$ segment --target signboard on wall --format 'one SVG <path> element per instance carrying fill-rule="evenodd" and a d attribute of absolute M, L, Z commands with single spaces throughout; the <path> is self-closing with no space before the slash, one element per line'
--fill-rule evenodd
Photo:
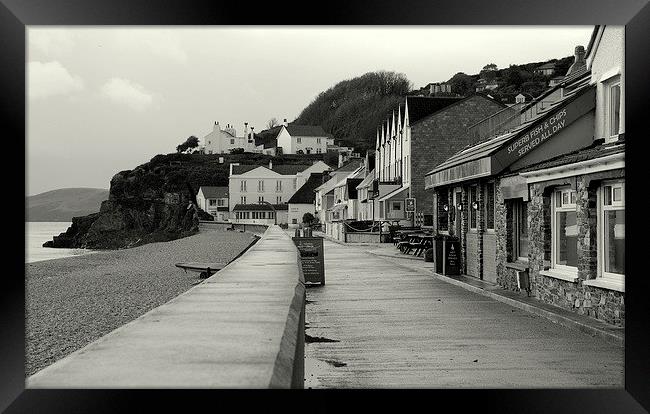
<path fill-rule="evenodd" d="M 300 263 L 305 281 L 307 283 L 319 283 L 324 286 L 325 282 L 324 265 L 324 258 L 323 237 L 293 237 L 292 239 L 297 247 L 299 255 Z"/>
<path fill-rule="evenodd" d="M 411 212 L 415 212 L 416 210 L 416 202 L 415 198 L 406 198 L 406 204 L 405 211 L 410 213 Z"/>
<path fill-rule="evenodd" d="M 557 110 L 550 116 L 545 118 L 524 133 L 519 134 L 492 157 L 492 168 L 498 167 L 500 169 L 505 168 L 544 143 L 552 137 L 556 135 L 586 113 L 594 109 L 595 105 L 595 88 L 590 88 L 575 99 L 566 104 L 565 106 Z"/>

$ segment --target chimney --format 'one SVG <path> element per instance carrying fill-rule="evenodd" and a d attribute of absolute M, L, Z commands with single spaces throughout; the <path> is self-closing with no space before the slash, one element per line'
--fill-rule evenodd
<path fill-rule="evenodd" d="M 283 121 L 283 126 L 287 127 L 288 125 L 287 120 L 285 117 Z"/>
<path fill-rule="evenodd" d="M 247 136 L 248 130 L 248 122 L 244 122 L 244 136 Z"/>
<path fill-rule="evenodd" d="M 271 171 L 273 167 L 272 160 L 269 160 L 269 165 L 268 167 Z"/>
<path fill-rule="evenodd" d="M 213 128 L 213 130 L 220 130 L 219 122 L 217 121 L 215 121 Z"/>
<path fill-rule="evenodd" d="M 585 50 L 583 46 L 579 45 L 575 47 L 574 62 L 569 68 L 566 75 L 571 74 L 581 69 L 586 66 L 585 54 Z"/>

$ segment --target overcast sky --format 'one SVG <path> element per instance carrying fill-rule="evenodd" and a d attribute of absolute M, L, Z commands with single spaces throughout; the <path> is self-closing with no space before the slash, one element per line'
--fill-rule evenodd
<path fill-rule="evenodd" d="M 317 94 L 338 82 L 370 71 L 387 70 L 404 73 L 415 87 L 447 80 L 459 71 L 475 75 L 488 62 L 500 67 L 573 55 L 575 45 L 587 46 L 593 26 L 501 27 L 316 27 L 142 27 L 41 27 L 28 28 L 27 118 L 27 192 L 31 195 L 58 188 L 73 187 L 109 188 L 111 176 L 146 162 L 157 154 L 174 152 L 176 146 L 192 134 L 202 139 L 210 131 L 214 122 L 234 124 L 240 134 L 245 121 L 261 131 L 270 118 L 293 120 Z"/>

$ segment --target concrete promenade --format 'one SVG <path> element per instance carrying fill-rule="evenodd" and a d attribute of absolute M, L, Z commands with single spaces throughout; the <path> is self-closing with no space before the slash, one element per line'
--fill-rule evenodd
<path fill-rule="evenodd" d="M 222 270 L 195 287 L 29 377 L 26 388 L 300 388 L 303 383 L 304 309 L 305 288 L 299 272 L 297 251 L 293 242 L 278 226 L 271 226 L 253 247 Z"/>
<path fill-rule="evenodd" d="M 325 240 L 326 286 L 307 287 L 305 363 L 305 388 L 418 388 L 553 388 L 610 387 L 619 388 L 623 386 L 624 346 L 552 322 L 547 319 L 436 278 L 427 270 L 401 265 L 394 260 L 368 253 L 368 247 L 344 245 Z"/>

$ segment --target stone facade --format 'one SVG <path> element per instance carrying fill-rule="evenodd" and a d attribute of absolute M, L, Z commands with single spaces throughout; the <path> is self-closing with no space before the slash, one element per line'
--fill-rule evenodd
<path fill-rule="evenodd" d="M 541 301 L 618 326 L 625 326 L 624 292 L 583 285 L 583 281 L 597 278 L 597 189 L 601 179 L 623 177 L 623 170 L 605 173 L 582 175 L 552 182 L 535 183 L 529 186 L 530 200 L 527 205 L 529 241 L 529 270 L 532 296 Z M 576 191 L 576 211 L 578 231 L 578 282 L 572 282 L 544 275 L 539 272 L 550 267 L 551 255 L 551 195 L 554 188 L 566 184 L 571 185 Z M 512 233 L 514 217 L 512 211 L 511 201 L 503 199 L 501 192 L 497 190 L 496 196 L 495 221 L 497 236 L 497 283 L 505 289 L 517 291 L 516 270 L 505 265 L 513 260 Z"/>

